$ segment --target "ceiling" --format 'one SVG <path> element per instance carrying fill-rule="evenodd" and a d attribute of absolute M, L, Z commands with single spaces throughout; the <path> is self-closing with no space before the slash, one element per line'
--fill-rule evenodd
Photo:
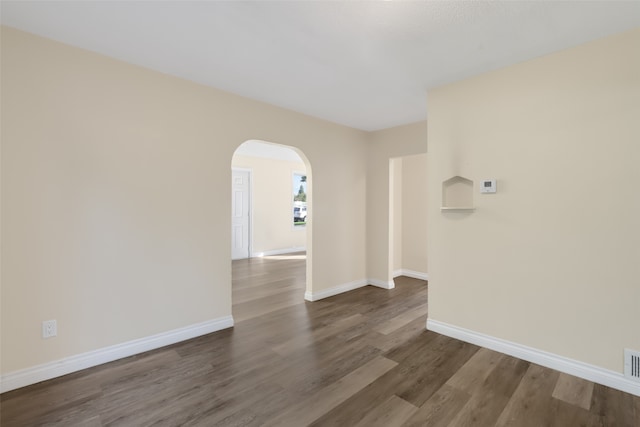
<path fill-rule="evenodd" d="M 431 1 L 415 2 L 393 1 L 309 1 L 287 2 L 263 1 L 84 1 L 2 2 L 0 7 L 3 24 L 142 66 L 334 122 L 365 130 L 375 130 L 422 120 L 427 116 L 427 89 L 640 26 L 640 0 L 634 1 Z"/>

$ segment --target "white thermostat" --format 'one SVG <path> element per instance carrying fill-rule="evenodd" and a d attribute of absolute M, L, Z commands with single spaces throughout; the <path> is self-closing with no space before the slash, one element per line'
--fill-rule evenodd
<path fill-rule="evenodd" d="M 493 180 L 483 180 L 481 181 L 481 185 L 480 192 L 483 193 L 496 193 L 497 189 L 497 182 L 494 178 Z"/>

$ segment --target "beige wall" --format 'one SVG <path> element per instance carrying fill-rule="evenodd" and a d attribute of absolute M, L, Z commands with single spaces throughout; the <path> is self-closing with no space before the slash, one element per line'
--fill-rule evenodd
<path fill-rule="evenodd" d="M 426 223 L 427 211 L 427 205 L 426 154 L 415 155 L 390 159 L 390 166 L 391 187 L 390 196 L 390 219 L 392 226 L 391 241 L 393 265 L 392 272 L 394 277 L 403 274 L 427 274 L 427 227 Z"/>
<path fill-rule="evenodd" d="M 640 287 L 638 283 L 640 275 L 640 199 L 638 191 L 640 176 L 640 30 L 635 30 L 429 91 L 428 219 L 429 233 L 429 318 L 620 372 L 622 372 L 623 348 L 640 349 Z M 474 180 L 475 213 L 444 213 L 440 211 L 441 183 L 456 174 Z M 480 195 L 478 181 L 491 178 L 498 179 L 498 194 Z"/>
<path fill-rule="evenodd" d="M 401 251 L 402 255 L 401 269 L 408 270 L 419 273 L 428 273 L 427 268 L 427 166 L 427 153 L 402 158 L 402 184 L 401 188 L 402 194 L 402 247 Z"/>
<path fill-rule="evenodd" d="M 383 130 L 371 133 L 367 152 L 368 160 L 366 213 L 367 211 L 367 264 L 368 278 L 372 281 L 387 283 L 392 282 L 393 268 L 393 249 L 390 237 L 390 203 L 389 199 L 390 191 L 390 159 L 405 156 L 423 153 L 427 152 L 427 121 L 416 123 Z"/>
<path fill-rule="evenodd" d="M 252 176 L 251 204 L 252 208 L 251 235 L 251 253 L 256 254 L 275 251 L 298 250 L 306 246 L 306 226 L 293 226 L 293 173 L 306 173 L 304 163 L 260 157 L 252 157 L 235 154 L 233 158 L 232 167 L 251 169 Z"/>
<path fill-rule="evenodd" d="M 297 147 L 310 162 L 314 188 L 313 239 L 306 244 L 313 263 L 307 266 L 313 292 L 366 278 L 365 221 L 345 221 L 343 211 L 362 212 L 366 202 L 366 144 L 367 134 L 114 60 L 11 29 L 2 28 L 2 172 L 2 298 L 1 303 L 2 369 L 5 373 L 231 314 L 230 221 L 231 158 L 236 148 L 246 140 L 256 139 Z M 40 336 L 41 320 L 58 320 L 58 338 L 43 340 Z"/>
<path fill-rule="evenodd" d="M 427 152 L 427 124 L 422 122 L 368 134 L 267 105 L 16 31 L 2 28 L 2 167 L 1 354 L 4 373 L 231 314 L 230 270 L 230 163 L 235 148 L 249 138 L 296 146 L 310 163 L 314 196 L 308 270 L 313 293 L 366 278 L 388 283 L 395 267 L 390 225 L 390 159 Z M 634 31 L 430 91 L 427 219 L 429 236 L 430 318 L 621 372 L 622 347 L 640 349 L 640 339 L 628 326 L 640 323 L 640 298 L 638 253 L 640 205 L 635 185 L 639 181 L 640 87 L 640 32 Z M 442 181 L 456 174 L 475 180 L 476 211 L 471 214 L 440 213 Z M 40 321 L 57 318 L 60 336 L 49 340 L 40 339 Z M 498 178 L 498 194 L 479 195 L 478 180 Z M 345 221 L 343 211 L 364 212 L 363 222 Z M 405 263 L 408 236 L 400 235 L 403 268 L 422 265 Z M 407 189 L 403 187 L 401 224 L 407 224 Z M 406 158 L 402 160 L 403 180 L 406 172 Z"/>
<path fill-rule="evenodd" d="M 402 269 L 403 250 L 403 193 L 402 189 L 403 183 L 403 158 L 390 159 L 390 175 L 392 182 L 390 185 L 390 201 L 389 206 L 392 226 L 391 241 L 391 246 L 393 253 L 392 259 L 393 261 L 392 269 L 395 277 L 395 272 Z"/>

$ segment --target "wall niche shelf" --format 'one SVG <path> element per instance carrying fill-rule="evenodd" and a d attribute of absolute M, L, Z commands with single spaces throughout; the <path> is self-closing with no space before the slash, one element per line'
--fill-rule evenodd
<path fill-rule="evenodd" d="M 475 210 L 473 202 L 473 191 L 474 185 L 473 181 L 461 176 L 454 176 L 442 182 L 442 204 L 441 211 L 446 212 L 471 212 Z"/>

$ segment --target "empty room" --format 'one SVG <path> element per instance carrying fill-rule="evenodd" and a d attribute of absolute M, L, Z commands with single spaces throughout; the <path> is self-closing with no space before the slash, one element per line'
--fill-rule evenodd
<path fill-rule="evenodd" d="M 0 2 L 0 190 L 0 426 L 8 426 L 640 426 L 640 166 L 640 1 L 4 1 Z"/>

